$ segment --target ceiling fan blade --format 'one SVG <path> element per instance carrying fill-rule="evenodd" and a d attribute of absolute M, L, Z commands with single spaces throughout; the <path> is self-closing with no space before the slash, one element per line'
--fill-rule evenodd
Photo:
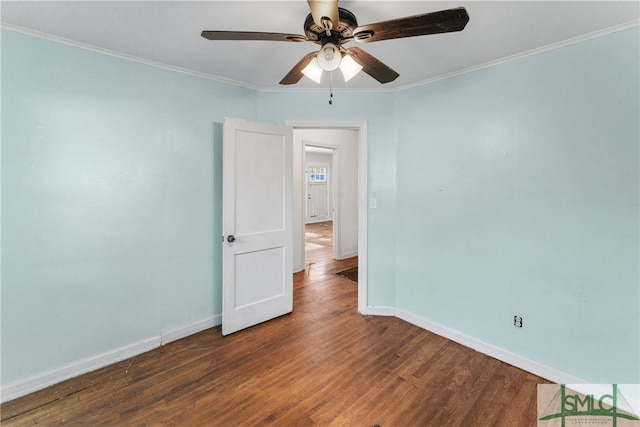
<path fill-rule="evenodd" d="M 285 85 L 297 84 L 304 75 L 302 71 L 312 60 L 318 53 L 315 51 L 309 53 L 302 58 L 289 72 L 278 84 Z"/>
<path fill-rule="evenodd" d="M 451 9 L 376 23 L 362 26 L 357 28 L 354 32 L 353 38 L 361 42 L 370 42 L 408 37 L 451 32 L 460 31 L 464 29 L 469 20 L 469 15 L 464 7 L 460 7 Z"/>
<path fill-rule="evenodd" d="M 323 18 L 328 18 L 331 22 L 334 28 L 337 30 L 339 23 L 338 0 L 308 0 L 308 2 L 311 12 L 315 24 L 322 28 L 326 28 L 323 22 Z"/>
<path fill-rule="evenodd" d="M 260 32 L 232 31 L 202 31 L 201 36 L 209 40 L 234 40 L 247 41 L 251 40 L 268 41 L 302 42 L 307 41 L 306 37 L 301 35 L 280 33 Z"/>
<path fill-rule="evenodd" d="M 383 84 L 388 83 L 396 79 L 399 75 L 398 73 L 377 59 L 360 48 L 354 47 L 348 49 L 348 53 L 354 60 L 357 63 L 363 67 L 363 71 L 378 81 Z"/>

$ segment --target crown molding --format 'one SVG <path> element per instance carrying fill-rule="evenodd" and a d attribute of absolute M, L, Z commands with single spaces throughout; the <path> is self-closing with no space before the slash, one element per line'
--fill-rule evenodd
<path fill-rule="evenodd" d="M 118 58 L 135 62 L 167 70 L 182 73 L 235 86 L 238 86 L 249 89 L 258 90 L 259 88 L 242 82 L 192 70 L 142 58 L 103 48 L 62 37 L 57 36 L 31 29 L 3 22 L 0 22 L 0 28 L 51 41 L 103 54 Z"/>
<path fill-rule="evenodd" d="M 632 21 L 590 33 L 582 35 L 526 51 L 487 62 L 486 63 L 438 76 L 418 82 L 396 88 L 397 92 L 421 86 L 453 77 L 492 67 L 542 53 L 604 36 L 640 26 L 640 20 L 637 19 Z"/>
<path fill-rule="evenodd" d="M 410 84 L 391 88 L 381 88 L 377 89 L 365 88 L 335 88 L 331 89 L 327 87 L 307 88 L 282 88 L 260 87 L 243 82 L 193 70 L 166 64 L 98 47 L 92 45 L 7 23 L 0 22 L 0 28 L 48 40 L 126 60 L 198 77 L 222 83 L 266 93 L 324 93 L 330 90 L 336 93 L 394 93 L 436 82 L 442 80 L 492 67 L 542 53 L 640 26 L 640 20 L 636 19 L 628 22 L 604 29 L 508 56 L 484 63 Z"/>

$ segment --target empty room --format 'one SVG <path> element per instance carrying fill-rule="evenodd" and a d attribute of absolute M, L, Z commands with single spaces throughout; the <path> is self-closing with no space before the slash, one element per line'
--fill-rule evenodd
<path fill-rule="evenodd" d="M 0 412 L 2 425 L 76 425 L 481 426 L 640 425 L 640 4 L 636 1 L 114 1 L 1 1 L 1 129 Z"/>

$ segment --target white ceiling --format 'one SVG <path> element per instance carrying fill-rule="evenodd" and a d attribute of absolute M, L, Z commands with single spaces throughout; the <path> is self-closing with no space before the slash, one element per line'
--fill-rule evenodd
<path fill-rule="evenodd" d="M 328 78 L 320 86 L 304 77 L 296 86 L 281 86 L 277 83 L 305 54 L 318 49 L 316 44 L 255 41 L 208 41 L 200 36 L 201 30 L 229 30 L 277 32 L 303 34 L 303 22 L 309 11 L 306 0 L 267 1 L 12 1 L 2 0 L 1 5 L 1 20 L 5 28 L 40 33 L 151 62 L 187 70 L 258 89 L 310 89 L 328 86 Z M 401 74 L 396 81 L 383 86 L 363 72 L 345 85 L 339 75 L 334 78 L 334 87 L 368 90 L 395 89 L 472 69 L 510 57 L 574 39 L 637 25 L 640 17 L 640 2 L 636 1 L 412 1 L 345 1 L 338 3 L 355 14 L 360 25 L 461 6 L 467 9 L 471 20 L 462 32 L 433 35 L 363 44 L 353 41 L 346 47 L 358 45 Z"/>

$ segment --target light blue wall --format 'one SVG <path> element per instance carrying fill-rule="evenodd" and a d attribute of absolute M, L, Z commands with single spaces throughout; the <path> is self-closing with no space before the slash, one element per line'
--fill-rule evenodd
<path fill-rule="evenodd" d="M 174 329 L 221 313 L 219 271 L 214 271 L 214 247 L 217 240 L 214 194 L 214 124 L 227 115 L 254 119 L 257 113 L 257 92 L 7 31 L 2 31 L 2 380 L 3 384 Z"/>
<path fill-rule="evenodd" d="M 575 376 L 600 383 L 639 383 L 640 377 L 639 174 L 639 28 L 635 28 L 398 93 L 396 300 L 398 308 Z M 513 315 L 524 317 L 523 329 L 513 327 Z"/>
<path fill-rule="evenodd" d="M 369 197 L 376 197 L 379 208 L 369 211 L 369 305 L 401 309 L 571 374 L 599 382 L 640 382 L 638 178 L 638 28 L 397 93 L 336 92 L 333 106 L 327 106 L 328 93 L 253 91 L 6 31 L 2 35 L 2 384 L 116 348 L 220 313 L 219 246 L 220 142 L 222 118 L 229 116 L 279 123 L 288 120 L 366 120 L 368 127 Z M 511 324 L 514 313 L 524 316 L 525 328 L 516 330 Z"/>

